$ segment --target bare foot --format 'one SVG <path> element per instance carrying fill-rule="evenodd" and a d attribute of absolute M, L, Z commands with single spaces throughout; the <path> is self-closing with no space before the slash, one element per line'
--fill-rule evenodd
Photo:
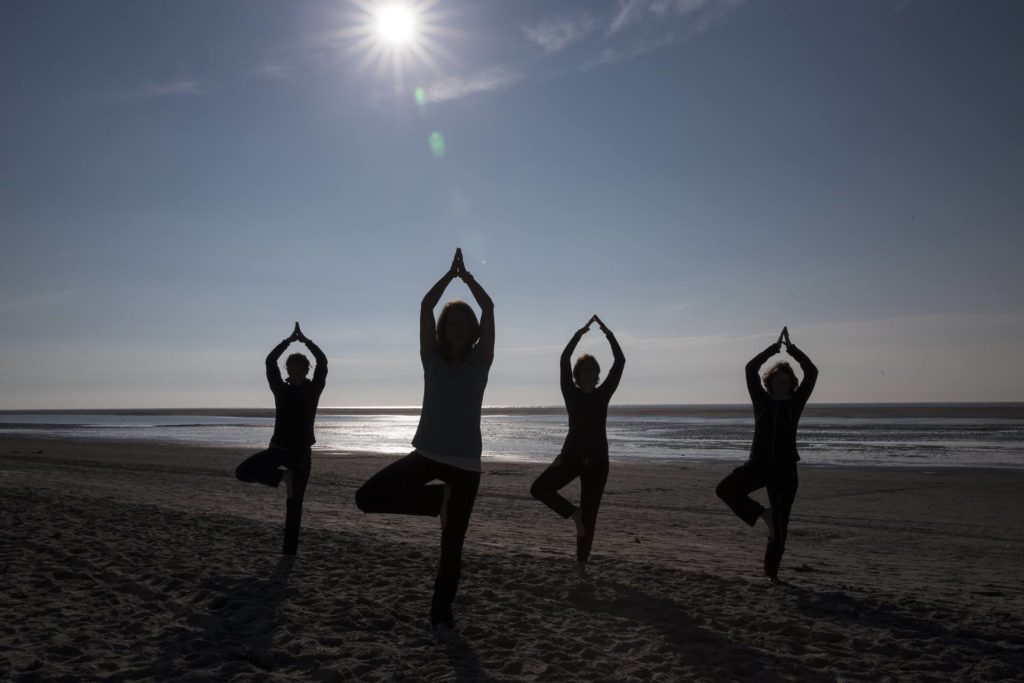
<path fill-rule="evenodd" d="M 575 524 L 578 539 L 586 536 L 586 531 L 583 522 L 581 509 L 577 508 L 573 513 L 572 518 Z"/>
<path fill-rule="evenodd" d="M 283 474 L 282 480 L 285 484 L 286 488 L 286 495 L 288 499 L 291 499 L 293 495 L 294 483 L 294 473 L 290 470 L 286 469 Z"/>
<path fill-rule="evenodd" d="M 577 575 L 581 578 L 588 578 L 588 574 L 585 562 L 576 561 L 576 571 Z"/>

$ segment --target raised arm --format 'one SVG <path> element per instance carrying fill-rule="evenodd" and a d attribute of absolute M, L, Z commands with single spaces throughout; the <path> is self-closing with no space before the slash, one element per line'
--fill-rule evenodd
<path fill-rule="evenodd" d="M 613 354 L 613 364 L 605 380 L 601 385 L 601 390 L 606 392 L 610 395 L 616 390 L 622 376 L 625 362 L 625 358 L 620 346 L 614 334 L 603 322 L 596 314 L 593 319 L 597 322 L 609 343 Z"/>
<path fill-rule="evenodd" d="M 745 367 L 745 373 L 747 386 L 749 394 L 752 400 L 756 401 L 768 394 L 763 387 L 760 375 L 760 369 L 769 358 L 779 352 L 781 348 L 781 341 L 777 341 L 761 352 L 749 361 Z"/>
<path fill-rule="evenodd" d="M 576 331 L 561 354 L 560 361 L 560 382 L 561 390 L 564 397 L 574 386 L 571 367 L 571 357 L 583 335 L 589 330 L 590 320 L 588 324 Z"/>
<path fill-rule="evenodd" d="M 283 385 L 284 381 L 281 375 L 278 363 L 281 356 L 290 344 L 297 339 L 294 331 L 293 334 L 279 343 L 268 355 L 265 362 L 267 379 L 272 390 L 279 386 Z"/>
<path fill-rule="evenodd" d="M 462 267 L 460 276 L 469 288 L 481 310 L 480 327 L 480 336 L 478 347 L 480 354 L 489 361 L 494 358 L 495 335 L 494 304 L 490 297 L 472 275 Z"/>
<path fill-rule="evenodd" d="M 818 375 L 818 369 L 805 353 L 791 343 L 787 343 L 787 353 L 795 359 L 799 365 L 803 374 L 803 378 L 799 386 L 794 394 L 794 398 L 803 402 L 807 401 L 815 386 Z"/>
<path fill-rule="evenodd" d="M 322 350 L 310 339 L 303 334 L 296 323 L 297 338 L 301 343 L 305 344 L 312 354 L 316 362 L 312 383 L 319 386 L 320 390 L 324 388 L 328 371 L 328 359 Z"/>
<path fill-rule="evenodd" d="M 437 281 L 422 299 L 420 315 L 420 352 L 421 358 L 424 362 L 436 350 L 436 322 L 434 316 L 434 310 L 450 282 L 457 276 L 458 268 L 458 259 L 452 261 L 452 265 L 448 272 Z"/>

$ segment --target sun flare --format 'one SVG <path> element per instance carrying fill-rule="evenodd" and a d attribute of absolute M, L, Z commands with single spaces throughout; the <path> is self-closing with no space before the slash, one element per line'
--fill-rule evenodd
<path fill-rule="evenodd" d="M 456 34 L 443 20 L 451 14 L 435 7 L 439 0 L 353 0 L 354 11 L 348 13 L 347 26 L 341 33 L 347 40 L 349 52 L 358 58 L 357 69 L 361 71 L 375 64 L 381 73 L 389 71 L 396 82 L 402 81 L 404 77 L 422 75 L 423 68 L 436 75 L 441 71 L 437 58 L 452 59 L 451 51 L 442 44 Z"/>
<path fill-rule="evenodd" d="M 377 33 L 382 40 L 392 45 L 400 45 L 407 42 L 415 36 L 416 18 L 412 10 L 404 5 L 395 4 L 382 7 L 377 12 L 376 29 Z"/>

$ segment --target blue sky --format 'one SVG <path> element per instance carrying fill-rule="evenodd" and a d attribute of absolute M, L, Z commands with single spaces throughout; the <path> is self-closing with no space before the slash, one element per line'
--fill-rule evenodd
<path fill-rule="evenodd" d="M 742 366 L 786 325 L 822 369 L 816 401 L 1024 401 L 1024 274 L 1024 192 L 1024 6 L 1020 2 L 683 0 L 536 1 L 450 0 L 420 3 L 420 52 L 379 50 L 365 2 L 245 2 L 4 2 L 0 10 L 0 408 L 269 406 L 261 360 L 297 319 L 332 359 L 323 405 L 417 405 L 422 391 L 417 348 L 418 301 L 462 246 L 468 266 L 497 302 L 498 344 L 486 404 L 557 404 L 557 355 L 573 331 L 595 311 L 617 332 L 629 360 L 617 403 L 745 402 Z M 581 348 L 611 363 L 604 339 L 589 334 Z M 429 145 L 434 133 L 444 138 L 443 155 Z"/>

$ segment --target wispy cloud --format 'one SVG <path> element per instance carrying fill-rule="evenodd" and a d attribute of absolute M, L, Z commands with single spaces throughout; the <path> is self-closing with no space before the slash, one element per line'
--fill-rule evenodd
<path fill-rule="evenodd" d="M 276 62 L 267 62 L 253 69 L 251 73 L 252 77 L 261 79 L 272 80 L 286 80 L 291 77 L 293 72 L 291 68 L 284 64 Z"/>
<path fill-rule="evenodd" d="M 539 46 L 548 54 L 555 53 L 583 40 L 596 31 L 599 27 L 599 22 L 589 14 L 581 14 L 573 17 L 543 20 L 532 26 L 523 26 L 523 32 L 528 41 Z"/>
<path fill-rule="evenodd" d="M 607 29 L 607 35 L 611 36 L 637 24 L 647 21 L 663 20 L 673 16 L 690 18 L 696 31 L 703 31 L 746 2 L 746 0 L 619 0 L 618 7 Z"/>
<path fill-rule="evenodd" d="M 425 88 L 426 100 L 435 103 L 460 99 L 473 94 L 498 90 L 514 85 L 524 78 L 524 72 L 510 67 L 498 66 L 466 77 L 452 76 L 431 83 Z"/>
<path fill-rule="evenodd" d="M 677 36 L 670 34 L 662 37 L 634 43 L 626 47 L 618 48 L 605 47 L 598 54 L 583 62 L 580 68 L 584 71 L 597 67 L 632 59 L 657 50 L 667 46 L 678 40 Z"/>
<path fill-rule="evenodd" d="M 195 79 L 180 79 L 177 80 L 159 83 L 150 83 L 141 87 L 121 93 L 122 97 L 129 99 L 147 99 L 180 96 L 197 95 L 202 93 L 206 90 Z"/>
<path fill-rule="evenodd" d="M 628 26 L 638 21 L 643 15 L 645 11 L 645 6 L 649 0 L 619 0 L 618 8 L 608 28 L 608 36 L 617 33 Z"/>

